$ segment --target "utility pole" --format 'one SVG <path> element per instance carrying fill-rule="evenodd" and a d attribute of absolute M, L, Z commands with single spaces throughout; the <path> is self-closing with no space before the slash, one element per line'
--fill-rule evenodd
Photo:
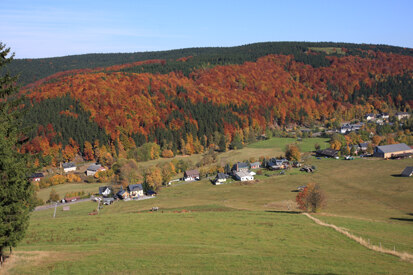
<path fill-rule="evenodd" d="M 56 214 L 57 204 L 57 202 L 55 202 L 55 206 L 53 218 L 55 218 Z"/>

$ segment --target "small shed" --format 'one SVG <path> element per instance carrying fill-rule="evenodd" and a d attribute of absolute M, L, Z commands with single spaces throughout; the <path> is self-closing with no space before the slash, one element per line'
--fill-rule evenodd
<path fill-rule="evenodd" d="M 405 168 L 401 174 L 402 177 L 411 177 L 413 174 L 413 166 L 409 166 Z"/>
<path fill-rule="evenodd" d="M 260 162 L 254 162 L 250 164 L 251 169 L 256 169 L 260 168 L 261 164 Z"/>

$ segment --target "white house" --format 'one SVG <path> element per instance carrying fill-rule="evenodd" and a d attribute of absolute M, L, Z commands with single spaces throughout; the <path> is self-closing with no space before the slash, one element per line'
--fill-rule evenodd
<path fill-rule="evenodd" d="M 228 175 L 223 173 L 218 173 L 216 177 L 214 183 L 215 181 L 215 185 L 219 185 L 225 183 L 227 178 L 228 178 Z"/>
<path fill-rule="evenodd" d="M 92 165 L 91 165 L 87 168 L 86 173 L 87 176 L 94 176 L 97 172 L 101 171 L 105 171 L 106 169 L 99 164 L 94 164 Z"/>
<path fill-rule="evenodd" d="M 410 114 L 406 112 L 396 112 L 396 114 L 395 114 L 398 120 L 404 119 L 405 118 L 409 118 L 410 116 Z"/>
<path fill-rule="evenodd" d="M 71 162 L 66 162 L 68 163 L 63 163 L 62 166 L 65 173 L 73 171 L 76 171 L 76 167 L 75 163 Z"/>
<path fill-rule="evenodd" d="M 241 171 L 239 172 L 235 172 L 235 174 L 234 174 L 236 179 L 240 181 L 250 181 L 254 180 L 254 176 L 252 176 L 249 172 Z"/>
<path fill-rule="evenodd" d="M 196 170 L 189 170 L 185 171 L 184 176 L 184 180 L 186 181 L 190 181 L 199 180 L 200 178 L 199 171 L 195 169 Z"/>
<path fill-rule="evenodd" d="M 142 184 L 131 184 L 133 185 L 128 185 L 127 190 L 128 188 L 129 194 L 129 195 L 131 198 L 135 198 L 142 197 L 144 195 L 143 190 Z"/>

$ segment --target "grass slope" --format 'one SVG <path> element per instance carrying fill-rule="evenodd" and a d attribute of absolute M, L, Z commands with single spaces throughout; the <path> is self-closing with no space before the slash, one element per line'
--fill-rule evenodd
<path fill-rule="evenodd" d="M 237 182 L 216 186 L 205 180 L 163 188 L 156 198 L 143 201 L 118 202 L 101 210 L 99 217 L 86 215 L 97 207 L 95 203 L 87 202 L 71 206 L 71 210 L 63 212 L 58 207 L 57 218 L 52 220 L 53 209 L 33 213 L 27 236 L 18 247 L 16 257 L 21 264 L 12 266 L 11 274 L 68 274 L 79 273 L 100 274 L 127 273 L 284 273 L 377 274 L 384 273 L 399 274 L 411 272 L 413 265 L 394 257 L 367 250 L 333 230 L 316 225 L 305 216 L 284 213 L 295 210 L 295 189 L 310 182 L 318 182 L 327 195 L 327 206 L 317 218 L 344 228 L 376 244 L 381 243 L 386 248 L 413 253 L 412 214 L 413 178 L 396 177 L 406 166 L 413 166 L 413 160 L 358 159 L 351 161 L 328 159 L 317 159 L 312 157 L 306 162 L 317 167 L 316 173 L 309 174 L 293 169 L 282 175 L 266 172 L 254 184 L 244 185 Z M 281 138 L 256 143 L 268 152 L 282 148 Z M 241 150 L 228 152 L 220 155 L 226 157 L 247 156 L 252 148 L 248 147 Z M 146 212 L 154 206 L 161 208 L 158 213 Z M 314 144 L 300 144 L 303 148 L 311 148 Z"/>
<path fill-rule="evenodd" d="M 410 270 L 411 264 L 399 261 L 397 258 L 372 252 L 343 237 L 332 230 L 318 226 L 304 216 L 297 214 L 245 211 L 214 211 L 179 213 L 169 212 L 147 213 L 112 213 L 103 211 L 100 216 L 87 216 L 87 212 L 94 208 L 95 204 L 89 202 L 73 206 L 74 211 L 51 219 L 52 211 L 46 211 L 35 213 L 26 238 L 22 243 L 18 251 L 26 251 L 18 255 L 27 262 L 15 267 L 11 272 L 19 274 L 112 274 L 120 272 L 124 274 L 153 274 L 166 273 L 170 274 L 203 273 L 215 274 L 240 273 L 244 274 L 259 273 L 375 274 L 386 273 L 404 273 Z M 49 255 L 53 250 L 53 257 L 42 257 L 35 263 L 31 262 L 31 255 L 29 251 L 37 251 L 32 254 Z"/>

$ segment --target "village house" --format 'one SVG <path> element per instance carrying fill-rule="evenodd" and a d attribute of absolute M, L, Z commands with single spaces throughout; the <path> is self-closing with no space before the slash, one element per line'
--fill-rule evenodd
<path fill-rule="evenodd" d="M 316 156 L 319 157 L 325 157 L 334 158 L 338 157 L 338 151 L 330 148 L 326 148 L 328 149 L 318 150 L 316 152 Z"/>
<path fill-rule="evenodd" d="M 64 163 L 63 162 L 62 167 L 65 173 L 71 172 L 72 171 L 76 171 L 76 167 L 75 163 L 71 162 L 66 162 L 68 163 Z"/>
<path fill-rule="evenodd" d="M 192 181 L 199 180 L 200 178 L 199 171 L 195 169 L 193 170 L 189 170 L 185 171 L 184 176 L 184 181 Z"/>
<path fill-rule="evenodd" d="M 143 189 L 142 184 L 131 184 L 133 185 L 128 185 L 127 189 L 128 189 L 129 194 L 130 198 L 138 198 L 143 196 Z"/>
<path fill-rule="evenodd" d="M 369 113 L 364 116 L 365 120 L 370 121 L 375 119 L 375 115 L 373 113 Z"/>
<path fill-rule="evenodd" d="M 387 113 L 381 113 L 376 116 L 377 119 L 388 120 L 389 118 L 389 114 Z"/>
<path fill-rule="evenodd" d="M 250 181 L 254 180 L 254 176 L 253 176 L 249 173 L 246 171 L 241 171 L 239 172 L 235 172 L 234 175 L 237 180 L 242 181 Z"/>
<path fill-rule="evenodd" d="M 261 165 L 261 163 L 259 162 L 254 162 L 250 164 L 250 168 L 253 169 L 259 169 Z"/>
<path fill-rule="evenodd" d="M 237 163 L 233 165 L 232 170 L 233 173 L 238 172 L 242 172 L 240 171 L 247 172 L 248 172 L 249 168 L 249 165 L 247 163 L 243 162 L 237 162 Z"/>
<path fill-rule="evenodd" d="M 363 124 L 361 123 L 357 124 L 343 124 L 340 129 L 340 133 L 343 134 L 349 133 L 353 131 L 357 131 L 361 129 L 363 126 Z"/>
<path fill-rule="evenodd" d="M 86 171 L 86 175 L 89 176 L 94 176 L 97 172 L 101 171 L 105 171 L 106 169 L 99 164 L 93 164 L 89 166 Z"/>
<path fill-rule="evenodd" d="M 226 182 L 226 181 L 229 176 L 227 174 L 223 173 L 218 173 L 214 181 L 215 185 L 219 185 L 225 182 Z"/>
<path fill-rule="evenodd" d="M 406 112 L 396 112 L 395 116 L 396 116 L 398 120 L 404 119 L 405 118 L 409 118 L 410 116 L 410 114 Z"/>
<path fill-rule="evenodd" d="M 121 186 L 121 188 L 117 193 L 116 195 L 121 199 L 124 199 L 122 200 L 129 198 L 129 194 L 127 190 L 124 190 Z"/>
<path fill-rule="evenodd" d="M 29 177 L 31 181 L 38 182 L 43 178 L 44 178 L 44 174 L 42 173 L 34 173 Z"/>
<path fill-rule="evenodd" d="M 386 158 L 401 157 L 408 156 L 413 154 L 413 149 L 404 143 L 399 143 L 401 144 L 395 144 L 379 146 L 375 147 L 373 156 L 376 157 Z"/>
<path fill-rule="evenodd" d="M 284 169 L 288 168 L 289 164 L 288 160 L 286 159 L 281 159 L 271 158 L 267 164 L 268 169 L 273 170 L 277 170 Z"/>
<path fill-rule="evenodd" d="M 357 145 L 352 145 L 353 149 L 354 147 L 355 154 L 366 153 L 368 147 L 368 143 L 360 143 Z"/>
<path fill-rule="evenodd" d="M 113 192 L 112 187 L 110 186 L 101 186 L 103 187 L 99 187 L 99 194 L 105 197 L 106 197 L 110 196 Z"/>
<path fill-rule="evenodd" d="M 409 166 L 405 168 L 401 174 L 402 177 L 411 177 L 413 174 L 413 166 Z"/>

